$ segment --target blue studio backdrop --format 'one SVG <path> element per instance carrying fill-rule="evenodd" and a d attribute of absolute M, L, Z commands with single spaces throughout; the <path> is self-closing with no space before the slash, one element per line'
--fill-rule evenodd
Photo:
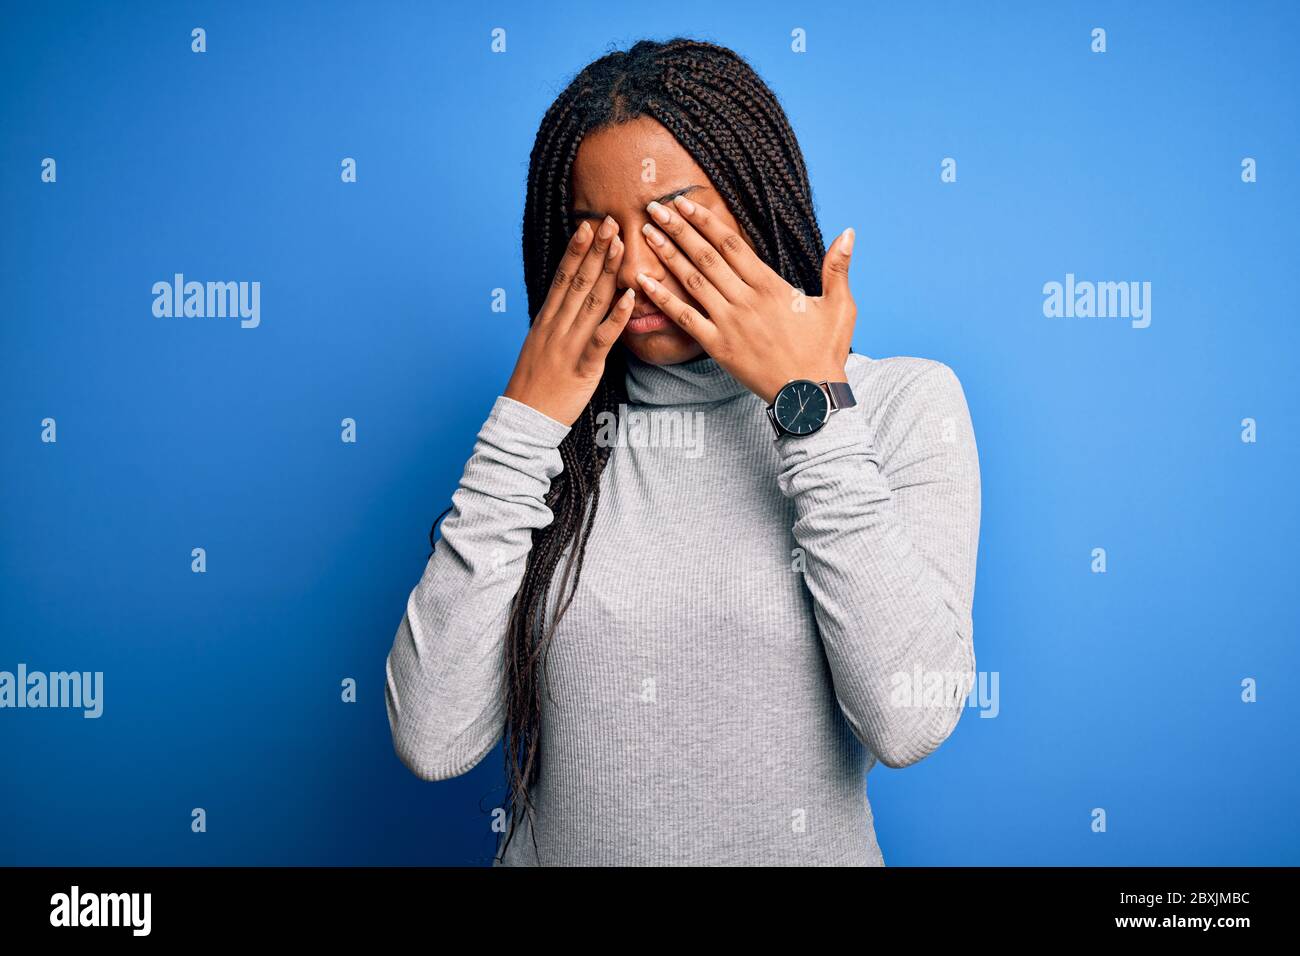
<path fill-rule="evenodd" d="M 983 478 L 983 515 L 973 620 L 982 693 L 938 752 L 905 771 L 876 767 L 867 782 L 888 864 L 1299 864 L 1296 694 L 1297 240 L 1300 127 L 1296 5 L 1288 3 L 799 5 L 780 3 L 566 5 L 562 16 L 535 4 L 246 3 L 7 5 L 0 58 L 0 671 L 102 673 L 100 709 L 0 707 L 0 864 L 486 864 L 495 846 L 490 814 L 504 793 L 500 747 L 459 779 L 422 783 L 395 758 L 384 708 L 384 659 L 480 424 L 511 371 L 527 325 L 519 236 L 528 155 L 541 114 L 575 71 L 612 47 L 685 33 L 743 53 L 780 97 L 805 150 L 825 238 L 855 225 L 856 352 L 936 358 L 956 370 L 971 405 Z M 247 312 L 225 318 L 158 317 L 153 288 L 174 278 L 245 283 Z M 1082 283 L 1125 283 L 1133 315 L 1094 310 L 1072 308 Z M 492 311 L 493 289 L 506 290 L 507 312 Z"/>

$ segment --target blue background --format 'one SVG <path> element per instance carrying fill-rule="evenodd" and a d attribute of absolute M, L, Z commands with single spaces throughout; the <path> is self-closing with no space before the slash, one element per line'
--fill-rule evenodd
<path fill-rule="evenodd" d="M 985 495 L 975 603 L 977 666 L 1000 674 L 999 716 L 968 710 L 947 745 L 905 772 L 877 767 L 867 779 L 888 864 L 1300 864 L 1295 759 L 1297 468 L 1297 14 L 1294 4 L 962 4 L 831 10 L 749 3 L 565 7 L 564 15 L 533 5 L 339 4 L 47 4 L 8 8 L 0 40 L 5 83 L 0 91 L 0 669 L 105 671 L 105 712 L 0 710 L 0 864 L 487 863 L 495 845 L 487 811 L 502 799 L 501 749 L 457 780 L 423 784 L 394 757 L 383 702 L 384 659 L 428 553 L 428 525 L 448 503 L 479 426 L 513 366 L 527 323 L 518 234 L 528 153 L 542 112 L 575 71 L 614 45 L 689 33 L 744 53 L 784 102 L 807 158 L 825 238 L 856 226 L 857 352 L 931 356 L 958 371 L 975 421 Z M 262 323 L 153 317 L 151 285 L 172 277 L 262 282 Z M 1152 321 L 1044 318 L 1042 286 L 1070 272 L 1082 279 L 1151 281 Z M 490 53 L 491 28 L 508 29 L 508 53 Z M 1259 703 L 1240 702 L 1242 678 L 1259 680 Z M 208 573 L 191 573 L 191 548 L 207 548 Z M 1092 548 L 1108 550 L 1108 573 L 1090 573 Z M 340 182 L 341 158 L 357 159 L 358 183 Z M 191 808 L 207 809 L 208 833 L 190 832 Z M 1259 421 L 1256 445 L 1239 440 L 1243 417 Z M 958 160 L 958 182 L 940 183 L 942 158 Z M 342 418 L 357 419 L 357 444 L 339 441 Z M 44 417 L 58 420 L 58 444 L 40 442 Z M 1108 52 L 1089 51 L 1094 26 L 1108 30 Z M 789 51 L 794 27 L 808 30 L 808 53 Z M 358 680 L 358 703 L 339 701 L 344 677 Z M 1240 181 L 1244 156 L 1258 160 L 1258 183 Z M 45 156 L 58 160 L 58 183 L 39 180 Z M 509 313 L 489 310 L 495 287 L 509 292 Z M 190 52 L 194 26 L 207 29 L 208 52 Z M 1092 808 L 1107 810 L 1107 833 L 1090 832 Z"/>

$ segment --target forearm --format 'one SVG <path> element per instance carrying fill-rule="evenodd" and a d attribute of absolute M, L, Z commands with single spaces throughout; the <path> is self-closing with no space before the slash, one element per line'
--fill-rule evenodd
<path fill-rule="evenodd" d="M 975 672 L 971 613 L 979 516 L 978 464 L 966 409 L 946 371 L 925 373 L 905 398 L 916 417 L 888 422 L 900 448 L 885 469 L 880 441 L 863 409 L 837 411 L 820 431 L 805 439 L 783 439 L 781 487 L 795 504 L 794 537 L 804 551 L 805 575 L 841 708 L 859 738 L 889 766 L 904 766 L 922 759 L 942 744 L 959 719 Z"/>

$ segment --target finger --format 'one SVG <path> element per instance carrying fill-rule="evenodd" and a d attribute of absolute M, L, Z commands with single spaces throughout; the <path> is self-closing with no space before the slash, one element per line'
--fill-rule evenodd
<path fill-rule="evenodd" d="M 849 278 L 849 271 L 855 234 L 851 226 L 842 232 L 824 258 L 822 272 L 823 296 L 832 300 L 837 300 L 843 296 L 850 295 Z"/>
<path fill-rule="evenodd" d="M 680 248 L 708 282 L 729 302 L 738 303 L 747 288 L 716 248 L 676 211 L 657 202 L 651 202 L 646 206 L 659 230 L 668 236 L 675 245 Z M 687 273 L 675 272 L 685 283 L 689 279 L 697 282 L 681 256 L 675 256 L 677 261 Z M 695 291 L 689 283 L 685 286 L 694 297 Z M 708 308 L 708 303 L 696 296 L 697 300 Z"/>
<path fill-rule="evenodd" d="M 720 340 L 720 333 L 716 325 L 703 316 L 695 309 L 682 301 L 645 273 L 637 273 L 637 280 L 645 292 L 656 304 L 661 312 L 694 338 L 706 351 L 712 353 L 712 347 Z"/>
<path fill-rule="evenodd" d="M 717 290 L 709 280 L 673 242 L 651 224 L 647 223 L 642 226 L 642 231 L 650 247 L 665 265 L 679 280 L 691 296 L 704 307 L 711 317 L 719 317 L 730 308 L 730 301 Z"/>
<path fill-rule="evenodd" d="M 565 327 L 570 325 L 583 307 L 583 303 L 594 290 L 597 280 L 601 277 L 605 258 L 611 240 L 618 229 L 617 223 L 607 215 L 596 231 L 595 237 L 569 283 L 564 300 L 560 306 L 558 325 Z"/>
<path fill-rule="evenodd" d="M 694 228 L 718 250 L 736 275 L 750 288 L 760 288 L 773 277 L 781 278 L 757 254 L 741 236 L 731 229 L 717 216 L 703 205 L 692 201 L 683 195 L 674 200 L 674 207 Z"/>
<path fill-rule="evenodd" d="M 541 310 L 535 318 L 534 324 L 546 324 L 558 313 L 567 293 L 571 279 L 577 272 L 587 252 L 594 233 L 588 222 L 584 220 L 574 232 L 569 241 L 553 276 L 552 282 Z"/>
<path fill-rule="evenodd" d="M 602 367 L 614 342 L 621 336 L 632 314 L 635 301 L 634 289 L 628 288 L 617 300 L 607 318 L 600 322 L 592 332 L 582 358 L 593 368 L 598 364 Z"/>
<path fill-rule="evenodd" d="M 617 282 L 617 274 L 622 262 L 624 248 L 621 238 L 615 235 L 608 241 L 608 248 L 601 261 L 601 271 L 593 287 L 584 298 L 569 328 L 579 337 L 590 335 L 595 326 L 607 315 Z"/>

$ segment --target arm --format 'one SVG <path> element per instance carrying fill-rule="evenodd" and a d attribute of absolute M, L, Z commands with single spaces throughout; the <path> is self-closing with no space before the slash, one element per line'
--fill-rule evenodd
<path fill-rule="evenodd" d="M 442 522 L 439 541 L 410 597 L 386 663 L 386 706 L 395 750 L 404 764 L 423 780 L 442 780 L 462 774 L 476 765 L 502 737 L 504 715 L 501 683 L 508 612 L 523 577 L 533 529 L 546 526 L 554 518 L 544 499 L 553 478 L 563 470 L 558 447 L 570 427 L 505 395 L 496 398 L 452 499 L 453 509 Z"/>
<path fill-rule="evenodd" d="M 951 368 L 935 361 L 911 362 L 881 397 L 882 373 L 854 386 L 860 405 L 833 413 L 824 427 L 807 438 L 780 438 L 780 488 L 796 505 L 795 537 L 806 556 L 806 576 L 840 707 L 857 737 L 887 766 L 904 767 L 925 758 L 945 741 L 959 720 L 975 675 L 971 617 L 980 513 L 980 482 L 976 444 L 963 390 Z"/>
<path fill-rule="evenodd" d="M 505 632 L 511 607 L 523 578 L 534 530 L 548 526 L 554 517 L 544 501 L 551 482 L 564 469 L 558 447 L 590 400 L 604 373 L 608 353 L 626 326 L 634 306 L 630 288 L 615 302 L 613 297 L 624 249 L 614 220 L 608 216 L 597 230 L 584 221 L 573 233 L 555 271 L 541 308 L 531 322 L 505 393 L 496 399 L 452 500 L 453 510 L 442 523 L 440 540 L 410 598 L 387 661 L 386 704 L 395 749 L 401 760 L 423 780 L 440 780 L 463 774 L 477 764 L 503 735 L 505 706 L 503 695 Z"/>

